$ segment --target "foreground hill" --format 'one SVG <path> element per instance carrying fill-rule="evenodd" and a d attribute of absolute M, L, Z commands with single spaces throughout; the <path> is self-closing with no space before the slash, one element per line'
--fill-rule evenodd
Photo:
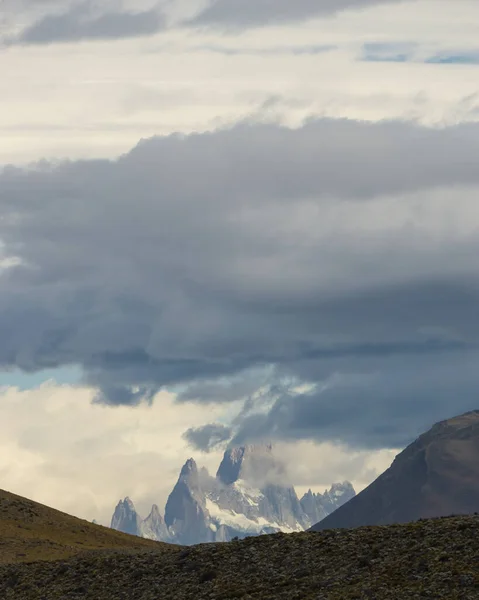
<path fill-rule="evenodd" d="M 49 560 L 69 557 L 86 550 L 97 549 L 145 549 L 154 548 L 169 549 L 169 546 L 134 537 L 93 524 L 16 495 L 0 490 L 0 563 L 24 562 L 38 560 Z"/>
<path fill-rule="evenodd" d="M 422 518 L 443 516 L 453 514 L 471 514 L 479 511 L 479 411 L 473 411 L 436 424 L 397 456 L 389 469 L 356 496 L 311 528 L 316 531 L 324 529 L 409 522 Z"/>
<path fill-rule="evenodd" d="M 473 600 L 479 598 L 479 517 L 472 516 L 422 521 L 413 524 L 331 531 L 267 535 L 226 543 L 206 544 L 184 548 L 172 547 L 170 551 L 151 550 L 109 551 L 91 551 L 66 560 L 26 564 L 0 565 L 0 598 L 28 600 L 61 600 L 68 599 L 103 600 L 344 600 L 360 599 L 389 600 L 411 600 L 420 598 Z"/>

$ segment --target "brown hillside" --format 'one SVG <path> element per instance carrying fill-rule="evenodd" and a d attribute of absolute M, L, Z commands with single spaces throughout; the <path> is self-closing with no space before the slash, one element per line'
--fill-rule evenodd
<path fill-rule="evenodd" d="M 473 411 L 436 424 L 397 456 L 389 469 L 355 497 L 314 526 L 312 530 L 318 531 L 323 529 L 356 527 L 366 525 L 378 525 L 409 522 L 424 518 L 479 512 L 479 411 Z"/>
<path fill-rule="evenodd" d="M 102 549 L 130 549 L 145 550 L 152 549 L 165 551 L 172 548 L 170 546 L 121 533 L 77 518 L 24 498 L 5 491 L 0 491 L 0 563 L 23 562 L 67 558 L 85 550 Z"/>

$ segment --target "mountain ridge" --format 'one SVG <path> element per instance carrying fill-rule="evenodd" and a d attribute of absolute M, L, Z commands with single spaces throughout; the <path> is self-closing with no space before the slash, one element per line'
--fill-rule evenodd
<path fill-rule="evenodd" d="M 479 511 L 479 409 L 436 423 L 397 455 L 390 467 L 365 489 L 312 527 L 313 532 L 325 529 L 412 522 L 419 519 L 446 516 L 452 514 L 471 514 Z"/>
<path fill-rule="evenodd" d="M 153 539 L 187 545 L 205 542 L 228 541 L 232 539 L 278 532 L 298 532 L 307 529 L 318 519 L 328 514 L 356 493 L 350 482 L 334 483 L 324 495 L 310 493 L 299 499 L 293 486 L 288 483 L 283 463 L 275 455 L 271 444 L 259 445 L 249 445 L 226 450 L 215 477 L 211 476 L 205 468 L 200 469 L 193 458 L 188 459 L 182 467 L 177 481 L 166 502 L 164 518 L 158 513 L 154 523 L 150 517 L 142 520 L 130 499 L 120 500 L 112 517 L 111 526 L 119 530 Z"/>

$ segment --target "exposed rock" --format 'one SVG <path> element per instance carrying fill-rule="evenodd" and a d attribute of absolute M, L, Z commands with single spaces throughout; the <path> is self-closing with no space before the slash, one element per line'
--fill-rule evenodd
<path fill-rule="evenodd" d="M 314 493 L 310 489 L 301 499 L 301 505 L 304 511 L 308 516 L 311 522 L 315 523 L 324 518 L 355 496 L 355 490 L 350 482 L 345 481 L 341 483 L 336 483 L 332 485 L 329 491 L 325 490 L 324 494 Z"/>
<path fill-rule="evenodd" d="M 236 537 L 241 538 L 269 533 L 301 531 L 311 526 L 318 514 L 327 514 L 349 498 L 354 491 L 350 483 L 336 484 L 323 495 L 314 493 L 304 501 L 299 501 L 293 486 L 288 484 L 284 466 L 275 456 L 271 445 L 252 445 L 225 451 L 216 477 L 211 477 L 206 469 L 199 469 L 193 459 L 189 459 L 182 468 L 177 482 L 166 503 L 164 522 L 156 508 L 145 521 L 132 514 L 134 508 L 129 499 L 126 508 L 120 502 L 111 524 L 121 530 L 124 525 L 129 528 L 128 532 L 152 539 L 190 545 L 203 542 L 228 541 Z"/>
<path fill-rule="evenodd" d="M 171 536 L 167 526 L 159 511 L 158 507 L 155 503 L 152 507 L 151 511 L 147 518 L 140 523 L 140 530 L 142 537 L 154 540 L 171 541 Z"/>
<path fill-rule="evenodd" d="M 141 523 L 142 521 L 135 508 L 133 503 L 128 496 L 124 500 L 120 500 L 115 509 L 111 522 L 111 528 L 120 531 L 134 535 L 138 535 L 138 533 L 141 529 Z"/>
<path fill-rule="evenodd" d="M 284 482 L 285 472 L 283 464 L 274 457 L 272 445 L 267 445 L 248 445 L 227 450 L 219 467 L 216 476 L 218 480 L 227 485 L 231 484 L 239 480 L 243 480 L 247 481 L 251 484 L 263 485 L 267 482 L 282 481 Z"/>

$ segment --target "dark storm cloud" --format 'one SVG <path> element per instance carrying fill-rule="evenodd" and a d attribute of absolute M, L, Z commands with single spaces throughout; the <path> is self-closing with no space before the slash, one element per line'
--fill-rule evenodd
<path fill-rule="evenodd" d="M 293 2 L 289 0 L 212 0 L 209 6 L 188 24 L 195 26 L 209 26 L 240 29 L 269 25 L 293 23 L 335 14 L 345 10 L 351 10 L 360 9 L 379 4 L 396 2 L 400 0 L 297 0 Z"/>
<path fill-rule="evenodd" d="M 399 405 L 433 420 L 445 411 L 448 393 L 453 413 L 470 407 L 471 391 L 477 389 L 476 364 L 479 335 L 479 291 L 477 259 L 479 248 L 479 213 L 477 209 L 479 126 L 472 124 L 434 130 L 402 122 L 362 123 L 356 121 L 319 119 L 293 130 L 275 125 L 243 124 L 224 131 L 147 139 L 119 159 L 44 163 L 27 168 L 5 167 L 0 173 L 0 252 L 20 263 L 0 273 L 0 365 L 29 371 L 77 364 L 83 367 L 87 383 L 98 387 L 98 401 L 116 405 L 150 401 L 162 386 L 182 384 L 179 402 L 234 402 L 245 396 L 248 400 L 234 427 L 238 439 L 277 432 L 282 437 L 342 437 L 360 445 L 379 445 L 385 441 L 373 427 L 383 428 L 394 441 L 404 428 Z M 336 373 L 345 378 L 360 374 L 359 389 L 338 387 L 326 414 L 320 410 L 327 397 L 319 393 L 302 396 L 283 389 L 282 377 L 320 386 Z M 271 400 L 262 388 L 270 368 L 280 377 Z M 357 403 L 367 413 L 352 439 L 352 404 Z M 369 394 L 361 384 L 375 374 Z M 261 417 L 254 416 L 260 406 L 272 409 Z M 456 374 L 443 381 L 449 364 Z"/>
<path fill-rule="evenodd" d="M 183 435 L 184 438 L 193 449 L 205 452 L 209 452 L 215 449 L 226 441 L 230 439 L 232 432 L 231 428 L 221 424 L 213 423 L 201 427 L 188 429 Z"/>
<path fill-rule="evenodd" d="M 269 411 L 264 414 L 251 414 L 238 419 L 236 432 L 231 441 L 231 446 L 259 439 L 299 440 L 310 439 L 320 441 L 330 440 L 346 443 L 349 447 L 375 449 L 404 447 L 437 421 L 478 408 L 479 402 L 477 395 L 479 354 L 478 348 L 468 351 L 464 347 L 462 351 L 446 352 L 433 358 L 427 355 L 417 356 L 378 357 L 374 360 L 356 357 L 349 361 L 348 368 L 352 375 L 337 375 L 316 386 L 311 392 L 301 394 L 290 392 L 277 397 Z M 310 375 L 316 378 L 317 374 L 314 363 L 309 363 Z M 333 362 L 328 365 L 332 373 L 339 366 Z M 318 371 L 324 371 L 326 365 L 320 365 Z"/>
<path fill-rule="evenodd" d="M 133 37 L 152 35 L 164 29 L 165 25 L 164 17 L 157 10 L 153 9 L 140 12 L 113 11 L 105 12 L 94 11 L 90 2 L 71 5 L 65 12 L 48 14 L 40 17 L 15 36 L 6 40 L 7 45 L 42 45 L 46 44 L 76 42 L 86 40 L 110 40 Z"/>
<path fill-rule="evenodd" d="M 208 380 L 202 380 L 191 384 L 177 395 L 177 402 L 223 403 L 232 402 L 241 400 L 255 392 L 260 386 L 264 377 L 264 372 L 252 372 L 249 370 L 235 376 L 224 379 Z"/>

